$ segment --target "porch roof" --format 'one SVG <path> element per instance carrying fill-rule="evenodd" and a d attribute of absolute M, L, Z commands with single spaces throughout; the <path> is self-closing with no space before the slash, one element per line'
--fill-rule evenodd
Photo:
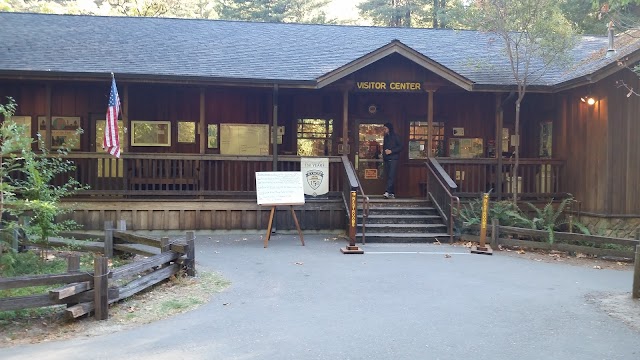
<path fill-rule="evenodd" d="M 403 55 L 415 51 L 423 66 L 440 75 L 458 80 L 457 84 L 470 90 L 508 87 L 513 84 L 509 63 L 500 40 L 484 32 L 437 29 L 393 28 L 325 25 L 259 23 L 190 19 L 86 16 L 15 13 L 0 13 L 0 43 L 3 47 L 3 54 L 0 58 L 0 74 L 17 75 L 100 77 L 113 72 L 123 78 L 189 79 L 208 82 L 282 83 L 315 88 L 326 85 L 319 83 L 333 74 L 391 44 L 402 43 L 394 48 Z M 534 80 L 531 85 L 550 90 L 597 72 L 616 63 L 616 59 L 637 52 L 640 42 L 628 40 L 614 57 L 604 58 L 609 40 L 600 36 L 583 36 L 572 52 L 573 67 L 552 69 Z"/>

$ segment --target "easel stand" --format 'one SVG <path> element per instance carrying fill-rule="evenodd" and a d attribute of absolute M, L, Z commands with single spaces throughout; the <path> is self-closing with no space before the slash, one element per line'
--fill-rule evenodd
<path fill-rule="evenodd" d="M 266 236 L 264 242 L 264 248 L 268 248 L 268 243 L 270 239 L 273 222 L 274 215 L 276 210 L 276 205 L 271 205 L 271 210 L 269 220 Z M 296 215 L 294 210 L 293 205 L 289 205 L 297 230 L 299 234 L 302 245 L 303 246 L 305 245 L 303 235 Z"/>

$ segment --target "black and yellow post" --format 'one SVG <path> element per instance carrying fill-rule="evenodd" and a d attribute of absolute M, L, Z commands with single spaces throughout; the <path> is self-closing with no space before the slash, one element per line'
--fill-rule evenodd
<path fill-rule="evenodd" d="M 471 253 L 492 255 L 492 250 L 490 246 L 486 244 L 486 235 L 488 215 L 489 200 L 489 196 L 488 192 L 483 194 L 482 209 L 481 221 L 480 236 L 480 241 L 479 245 L 475 245 L 471 247 Z"/>
<path fill-rule="evenodd" d="M 344 248 L 341 248 L 341 252 L 344 254 L 362 254 L 365 252 L 358 247 L 355 243 L 357 224 L 357 195 L 356 191 L 350 191 L 350 204 L 349 208 L 350 212 L 349 223 L 349 245 Z"/>

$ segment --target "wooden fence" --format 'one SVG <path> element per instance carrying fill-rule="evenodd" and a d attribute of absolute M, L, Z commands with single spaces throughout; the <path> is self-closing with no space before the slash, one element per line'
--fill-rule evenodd
<path fill-rule="evenodd" d="M 159 253 L 143 260 L 112 269 L 108 269 L 108 258 L 104 256 L 94 258 L 94 273 L 80 271 L 79 256 L 73 256 L 68 259 L 68 271 L 64 274 L 26 276 L 0 279 L 0 290 L 48 285 L 65 284 L 61 287 L 50 291 L 46 294 L 17 297 L 0 298 L 0 311 L 50 306 L 66 304 L 65 317 L 76 318 L 93 311 L 97 320 L 108 319 L 108 305 L 133 295 L 174 275 L 182 269 L 190 276 L 195 276 L 195 260 L 194 231 L 187 232 L 186 239 L 172 242 L 166 237 L 160 239 L 138 235 L 129 232 L 111 230 L 113 240 L 117 240 L 113 248 L 127 251 L 136 250 L 135 245 L 153 246 L 159 248 Z M 130 247 L 119 242 L 128 242 Z"/>
<path fill-rule="evenodd" d="M 565 232 L 554 232 L 555 243 L 512 238 L 513 236 L 520 237 L 526 236 L 528 237 L 546 239 L 549 235 L 547 231 L 505 226 L 501 226 L 495 218 L 487 229 L 487 233 L 491 235 L 491 247 L 495 249 L 500 245 L 513 246 L 535 249 L 554 250 L 572 252 L 579 252 L 592 255 L 603 256 L 624 257 L 634 261 L 634 271 L 632 289 L 632 297 L 636 299 L 640 298 L 640 230 L 637 231 L 635 239 L 616 238 Z M 584 243 L 589 243 L 601 246 L 604 245 L 619 245 L 630 248 L 628 250 L 604 248 L 584 245 Z M 480 237 L 473 235 L 468 235 L 464 234 L 463 238 L 477 241 Z M 583 245 L 578 245 L 574 243 L 583 243 Z"/>

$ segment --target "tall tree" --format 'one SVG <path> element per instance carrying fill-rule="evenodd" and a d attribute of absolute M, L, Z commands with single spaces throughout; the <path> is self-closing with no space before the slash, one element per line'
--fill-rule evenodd
<path fill-rule="evenodd" d="M 433 0 L 364 0 L 358 6 L 361 17 L 371 19 L 373 24 L 378 26 L 401 27 L 411 27 L 417 19 L 425 17 L 425 11 L 428 2 Z"/>
<path fill-rule="evenodd" d="M 47 1 L 45 0 L 0 0 L 0 11 L 32 12 L 39 13 L 67 13 L 67 7 L 76 1 L 54 0 Z"/>
<path fill-rule="evenodd" d="M 248 20 L 268 22 L 285 22 L 308 23 L 324 23 L 328 21 L 325 13 L 323 9 L 331 0 L 218 0 L 214 8 L 220 19 L 237 20 Z"/>
<path fill-rule="evenodd" d="M 106 0 L 116 14 L 127 16 L 151 17 L 172 16 L 177 16 L 184 8 L 188 2 L 183 2 L 179 0 Z"/>
<path fill-rule="evenodd" d="M 637 27 L 640 22 L 640 9 L 638 5 L 640 1 L 636 0 L 594 0 L 590 1 L 580 0 L 560 0 L 559 5 L 560 9 L 564 15 L 576 28 L 581 33 L 587 34 L 602 35 L 607 34 L 608 23 L 612 20 L 616 29 L 627 29 Z"/>
<path fill-rule="evenodd" d="M 517 184 L 518 168 L 519 162 L 520 108 L 529 84 L 550 69 L 568 59 L 568 51 L 573 48 L 575 39 L 574 29 L 560 11 L 556 0 L 478 0 L 471 5 L 470 18 L 479 29 L 492 33 L 504 43 L 504 50 L 509 61 L 514 83 L 517 87 L 517 98 L 515 104 L 515 133 L 517 140 L 515 146 L 515 159 L 512 175 L 512 184 Z M 518 189 L 514 185 L 513 194 L 513 201 L 517 203 Z"/>

